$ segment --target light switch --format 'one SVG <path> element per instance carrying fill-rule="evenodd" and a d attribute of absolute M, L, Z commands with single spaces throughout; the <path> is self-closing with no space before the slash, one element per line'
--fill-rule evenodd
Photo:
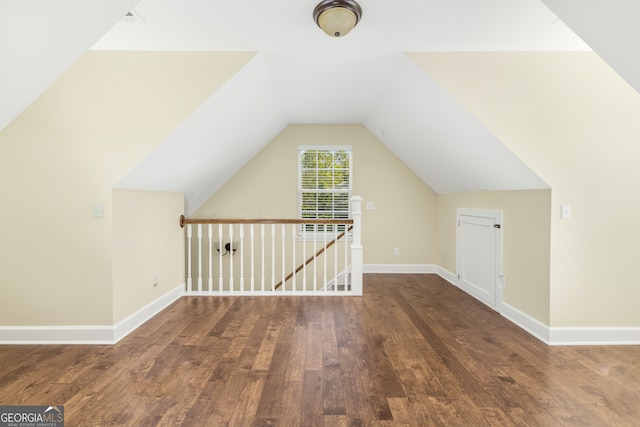
<path fill-rule="evenodd" d="M 366 203 L 366 209 L 369 210 L 374 210 L 375 206 L 374 202 L 373 202 L 370 201 Z"/>
<path fill-rule="evenodd" d="M 562 205 L 561 208 L 561 218 L 564 219 L 570 219 L 571 217 L 571 205 Z"/>
<path fill-rule="evenodd" d="M 93 218 L 103 218 L 103 204 L 101 203 L 95 203 L 94 202 L 92 212 L 93 210 Z"/>

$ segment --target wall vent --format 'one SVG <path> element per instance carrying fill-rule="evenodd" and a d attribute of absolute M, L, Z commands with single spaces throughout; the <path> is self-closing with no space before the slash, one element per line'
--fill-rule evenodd
<path fill-rule="evenodd" d="M 125 15 L 121 20 L 121 22 L 132 23 L 146 23 L 146 21 L 133 9 L 128 12 Z"/>

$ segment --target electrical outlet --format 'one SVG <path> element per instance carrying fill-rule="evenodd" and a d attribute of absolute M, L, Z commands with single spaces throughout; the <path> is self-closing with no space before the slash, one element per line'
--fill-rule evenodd
<path fill-rule="evenodd" d="M 395 256 L 399 256 L 400 254 L 400 248 L 394 248 L 393 251 L 393 255 Z"/>

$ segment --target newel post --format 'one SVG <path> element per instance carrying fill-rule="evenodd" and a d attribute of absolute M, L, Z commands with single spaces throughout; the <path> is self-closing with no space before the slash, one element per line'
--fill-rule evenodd
<path fill-rule="evenodd" d="M 351 198 L 352 208 L 351 214 L 353 221 L 352 241 L 351 250 L 351 289 L 353 295 L 362 295 L 363 291 L 363 249 L 361 240 L 362 218 L 362 204 L 363 198 L 359 196 L 354 196 Z"/>

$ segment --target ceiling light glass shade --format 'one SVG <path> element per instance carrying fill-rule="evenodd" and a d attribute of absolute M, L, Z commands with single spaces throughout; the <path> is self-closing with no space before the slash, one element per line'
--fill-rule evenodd
<path fill-rule="evenodd" d="M 359 21 L 362 15 L 362 10 L 359 4 L 353 0 L 324 0 L 316 6 L 313 13 L 314 19 L 318 26 L 327 34 L 332 37 L 342 37 L 351 31 Z"/>

